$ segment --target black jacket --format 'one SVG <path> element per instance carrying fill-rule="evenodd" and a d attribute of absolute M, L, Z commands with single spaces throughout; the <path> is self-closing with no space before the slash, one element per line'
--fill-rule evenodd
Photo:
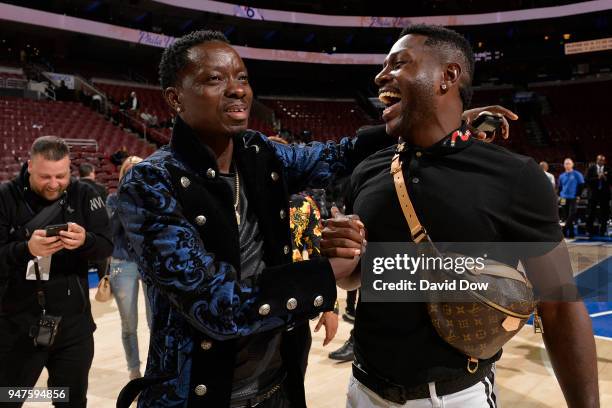
<path fill-rule="evenodd" d="M 99 194 L 102 199 L 106 202 L 109 193 L 108 192 L 107 188 L 103 185 L 91 179 L 87 178 L 82 178 L 78 180 L 92 187 Z"/>
<path fill-rule="evenodd" d="M 47 313 L 66 317 L 87 314 L 91 317 L 88 290 L 88 260 L 104 258 L 111 255 L 112 249 L 108 217 L 102 200 L 93 189 L 73 178 L 66 192 L 63 208 L 52 224 L 74 222 L 84 227 L 87 232 L 85 244 L 76 250 L 62 250 L 52 255 L 50 279 L 43 283 L 47 300 Z M 0 185 L 0 316 L 12 317 L 25 314 L 32 316 L 40 315 L 40 308 L 35 297 L 36 281 L 25 279 L 27 264 L 33 257 L 28 250 L 27 241 L 22 227 L 43 207 L 52 203 L 44 200 L 30 190 L 26 166 L 15 180 Z"/>
<path fill-rule="evenodd" d="M 600 182 L 597 171 L 597 164 L 592 164 L 588 169 L 586 173 L 586 183 L 589 188 L 589 196 L 592 196 L 594 194 L 601 194 L 602 197 L 610 197 L 610 189 L 612 182 L 609 165 L 604 165 L 604 170 L 605 178 Z"/>

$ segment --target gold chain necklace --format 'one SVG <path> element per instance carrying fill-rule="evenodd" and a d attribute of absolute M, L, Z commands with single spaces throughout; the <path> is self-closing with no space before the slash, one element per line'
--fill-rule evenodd
<path fill-rule="evenodd" d="M 241 221 L 240 212 L 239 214 L 240 196 L 240 181 L 237 167 L 234 164 L 235 174 L 235 194 L 236 196 L 234 202 L 234 207 L 237 224 L 240 225 Z"/>

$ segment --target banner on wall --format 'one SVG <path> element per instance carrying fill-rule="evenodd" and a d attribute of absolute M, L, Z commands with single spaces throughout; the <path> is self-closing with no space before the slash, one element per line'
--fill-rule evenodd
<path fill-rule="evenodd" d="M 80 33 L 155 47 L 165 48 L 177 40 L 173 37 L 94 21 L 6 4 L 0 2 L 0 20 L 6 20 Z M 280 50 L 238 46 L 233 46 L 242 57 L 248 59 L 326 64 L 335 64 L 380 65 L 384 60 L 386 54 L 333 54 L 287 50 Z"/>
<path fill-rule="evenodd" d="M 612 0 L 600 0 L 584 1 L 566 5 L 474 14 L 430 16 L 409 16 L 393 17 L 371 16 L 350 16 L 330 15 L 296 12 L 242 6 L 213 0 L 154 0 L 173 7 L 177 7 L 249 19 L 334 27 L 347 27 L 402 28 L 411 23 L 423 23 L 450 26 L 479 25 L 554 18 L 610 10 L 612 6 Z"/>
<path fill-rule="evenodd" d="M 601 39 L 568 43 L 564 43 L 565 51 L 566 55 L 592 52 L 603 51 L 612 49 L 612 37 Z"/>
<path fill-rule="evenodd" d="M 75 88 L 75 81 L 74 76 L 67 74 L 58 73 L 50 72 L 45 72 L 46 75 L 53 81 L 55 85 L 59 86 L 63 80 L 67 88 L 74 90 Z"/>

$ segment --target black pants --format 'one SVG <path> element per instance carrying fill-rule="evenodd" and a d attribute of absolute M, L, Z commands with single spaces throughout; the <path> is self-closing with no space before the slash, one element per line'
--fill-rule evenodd
<path fill-rule="evenodd" d="M 356 289 L 357 290 L 348 291 L 347 294 L 346 302 L 347 302 L 346 308 L 346 312 L 354 316 L 355 315 L 355 311 L 357 300 L 357 296 L 358 290 Z"/>
<path fill-rule="evenodd" d="M 88 374 L 93 359 L 94 349 L 93 335 L 82 337 L 72 341 L 67 337 L 47 350 L 35 348 L 29 335 L 8 319 L 0 317 L 0 387 L 34 387 L 42 371 L 46 367 L 49 374 L 47 387 L 69 387 L 69 403 L 54 403 L 54 406 L 66 408 L 87 407 Z M 21 407 L 22 403 L 9 404 L 4 402 L 1 407 Z"/>
<path fill-rule="evenodd" d="M 564 211 L 566 217 L 565 224 L 563 231 L 564 236 L 571 238 L 575 238 L 574 227 L 574 222 L 576 217 L 577 209 L 577 205 L 575 197 L 574 199 L 565 199 L 565 203 L 563 207 Z"/>
<path fill-rule="evenodd" d="M 600 191 L 593 191 L 589 200 L 588 206 L 587 229 L 591 235 L 604 235 L 607 231 L 607 223 L 610 213 L 610 194 L 604 194 Z M 596 231 L 593 224 L 597 217 L 599 224 L 599 230 Z M 599 205 L 599 212 L 597 208 Z"/>

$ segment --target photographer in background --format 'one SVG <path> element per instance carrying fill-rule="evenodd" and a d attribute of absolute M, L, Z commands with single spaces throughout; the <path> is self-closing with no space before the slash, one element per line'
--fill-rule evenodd
<path fill-rule="evenodd" d="M 0 387 L 33 387 L 45 366 L 49 372 L 48 387 L 69 387 L 69 402 L 60 406 L 85 407 L 89 372 L 94 353 L 93 334 L 95 330 L 88 293 L 88 260 L 109 257 L 112 251 L 108 218 L 103 200 L 92 188 L 70 177 L 69 148 L 63 140 L 53 136 L 45 136 L 34 141 L 30 153 L 30 160 L 15 179 L 0 186 L 0 334 Z"/>

